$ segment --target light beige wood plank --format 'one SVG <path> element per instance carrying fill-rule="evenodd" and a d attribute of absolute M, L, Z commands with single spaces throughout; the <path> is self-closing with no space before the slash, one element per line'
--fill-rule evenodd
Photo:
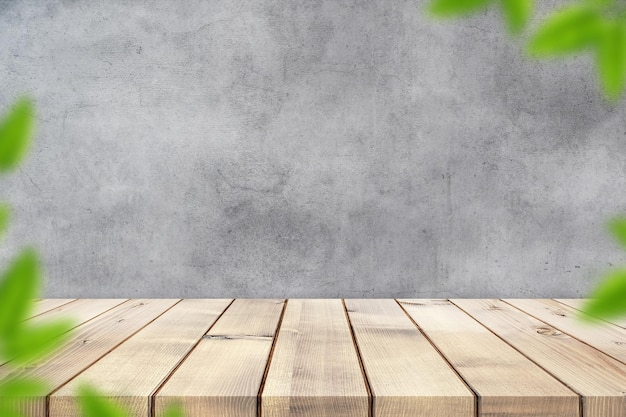
<path fill-rule="evenodd" d="M 373 417 L 447 417 L 451 416 L 464 417 L 475 417 L 475 396 L 421 333 L 393 299 L 363 300 L 346 299 L 345 303 L 369 383 L 373 397 Z"/>
<path fill-rule="evenodd" d="M 51 310 L 55 309 L 64 305 L 70 303 L 76 299 L 40 299 L 35 302 L 33 311 L 31 317 L 34 317 Z"/>
<path fill-rule="evenodd" d="M 579 417 L 579 397 L 565 386 L 500 339 L 487 329 L 447 300 L 400 300 L 402 306 L 476 393 L 480 396 L 478 409 L 480 416 L 517 417 Z"/>
<path fill-rule="evenodd" d="M 0 379 L 15 376 L 40 379 L 47 382 L 51 388 L 51 392 L 67 382 L 101 358 L 125 340 L 179 301 L 164 299 L 143 299 L 141 300 L 130 300 L 102 314 L 96 318 L 87 322 L 75 329 L 69 341 L 50 357 L 26 368 L 14 370 L 9 364 L 0 367 Z M 46 397 L 40 397 L 24 403 L 22 411 L 25 416 L 34 417 L 46 417 Z"/>
<path fill-rule="evenodd" d="M 83 383 L 89 383 L 108 396 L 114 397 L 135 417 L 149 417 L 150 397 L 177 365 L 197 343 L 219 316 L 228 306 L 232 300 L 186 299 L 177 304 L 64 386 L 50 396 L 49 405 L 50 409 L 49 417 L 79 416 L 79 412 L 75 394 L 77 388 Z"/>
<path fill-rule="evenodd" d="M 555 299 L 558 303 L 564 304 L 573 308 L 577 310 L 582 310 L 584 303 L 588 300 L 582 299 Z M 621 316 L 604 320 L 626 329 L 626 318 Z"/>
<path fill-rule="evenodd" d="M 626 408 L 624 404 L 624 390 L 626 386 L 626 365 L 604 354 L 511 306 L 499 300 L 455 300 L 450 300 L 532 360 L 579 394 L 583 395 L 583 415 L 587 417 L 626 417 Z"/>
<path fill-rule="evenodd" d="M 369 396 L 343 306 L 341 300 L 289 299 L 275 346 L 261 398 L 263 417 L 285 417 L 290 416 L 309 417 L 368 417 Z"/>
<path fill-rule="evenodd" d="M 551 299 L 505 299 L 504 301 L 548 324 L 596 348 L 622 362 L 626 364 L 626 329 L 607 322 L 588 323 L 580 321 L 577 317 L 578 310 Z"/>
<path fill-rule="evenodd" d="M 206 335 L 155 395 L 155 416 L 162 416 L 165 408 L 169 403 L 177 401 L 182 403 L 186 417 L 203 417 L 214 416 L 247 417 L 257 416 L 257 398 L 274 338 L 283 309 L 284 300 L 261 300 L 237 299 L 225 312 Z"/>

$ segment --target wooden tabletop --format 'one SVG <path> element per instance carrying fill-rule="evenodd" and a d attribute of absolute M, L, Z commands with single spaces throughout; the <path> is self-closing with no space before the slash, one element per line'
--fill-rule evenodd
<path fill-rule="evenodd" d="M 62 316 L 73 317 L 77 324 L 68 343 L 52 356 L 28 368 L 16 370 L 8 364 L 0 364 L 0 379 L 17 374 L 45 379 L 52 386 L 48 396 L 31 401 L 25 407 L 26 415 L 40 417 L 78 417 L 76 388 L 85 381 L 115 399 L 138 417 L 163 416 L 163 410 L 174 401 L 183 402 L 186 417 L 285 417 L 289 416 L 332 417 L 497 417 L 626 417 L 626 321 L 590 325 L 579 322 L 575 315 L 583 300 L 519 299 L 458 299 L 444 300 L 342 299 L 46 299 L 37 301 L 36 315 L 31 320 L 40 322 Z"/>

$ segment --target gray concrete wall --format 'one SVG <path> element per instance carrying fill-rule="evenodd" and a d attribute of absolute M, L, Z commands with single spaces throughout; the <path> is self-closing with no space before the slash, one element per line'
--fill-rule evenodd
<path fill-rule="evenodd" d="M 425 1 L 383 0 L 66 1 L 0 0 L 0 108 L 5 109 L 19 94 L 33 95 L 38 107 L 38 131 L 34 148 L 22 169 L 3 179 L 0 196 L 15 206 L 15 219 L 0 251 L 3 263 L 26 242 L 38 246 L 46 266 L 46 297 L 519 297 L 584 296 L 608 266 L 626 263 L 625 255 L 603 230 L 606 218 L 626 211 L 626 105 L 608 106 L 599 94 L 590 57 L 537 63 L 523 57 L 521 42 L 508 39 L 497 11 L 453 22 L 433 22 L 423 14 Z M 541 2 L 542 14 L 561 2 Z"/>

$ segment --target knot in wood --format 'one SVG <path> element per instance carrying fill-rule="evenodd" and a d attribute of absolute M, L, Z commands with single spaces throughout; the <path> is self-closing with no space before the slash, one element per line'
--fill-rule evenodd
<path fill-rule="evenodd" d="M 559 331 L 553 328 L 547 327 L 540 327 L 536 329 L 537 333 L 542 335 L 553 336 L 558 336 L 563 334 Z"/>

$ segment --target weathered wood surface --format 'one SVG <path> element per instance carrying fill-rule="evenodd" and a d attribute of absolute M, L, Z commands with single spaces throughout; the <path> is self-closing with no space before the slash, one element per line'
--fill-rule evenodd
<path fill-rule="evenodd" d="M 447 300 L 399 300 L 402 306 L 416 323 L 479 397 L 478 409 L 481 414 L 487 416 L 546 416 L 579 417 L 579 397 L 562 383 L 525 357 L 490 331 Z"/>
<path fill-rule="evenodd" d="M 31 417 L 79 417 L 75 388 L 87 382 L 123 405 L 135 417 L 161 417 L 169 403 L 181 402 L 187 417 L 216 416 L 249 417 L 448 417 L 626 417 L 626 321 L 619 319 L 597 325 L 582 324 L 577 317 L 582 300 L 390 300 L 312 300 L 252 299 L 122 300 L 38 300 L 29 320 L 41 322 L 62 317 L 73 318 L 76 325 L 69 342 L 49 357 L 30 367 L 15 369 L 10 362 L 0 365 L 0 379 L 16 376 L 46 379 L 50 387 L 47 396 L 24 402 L 22 412 Z"/>

